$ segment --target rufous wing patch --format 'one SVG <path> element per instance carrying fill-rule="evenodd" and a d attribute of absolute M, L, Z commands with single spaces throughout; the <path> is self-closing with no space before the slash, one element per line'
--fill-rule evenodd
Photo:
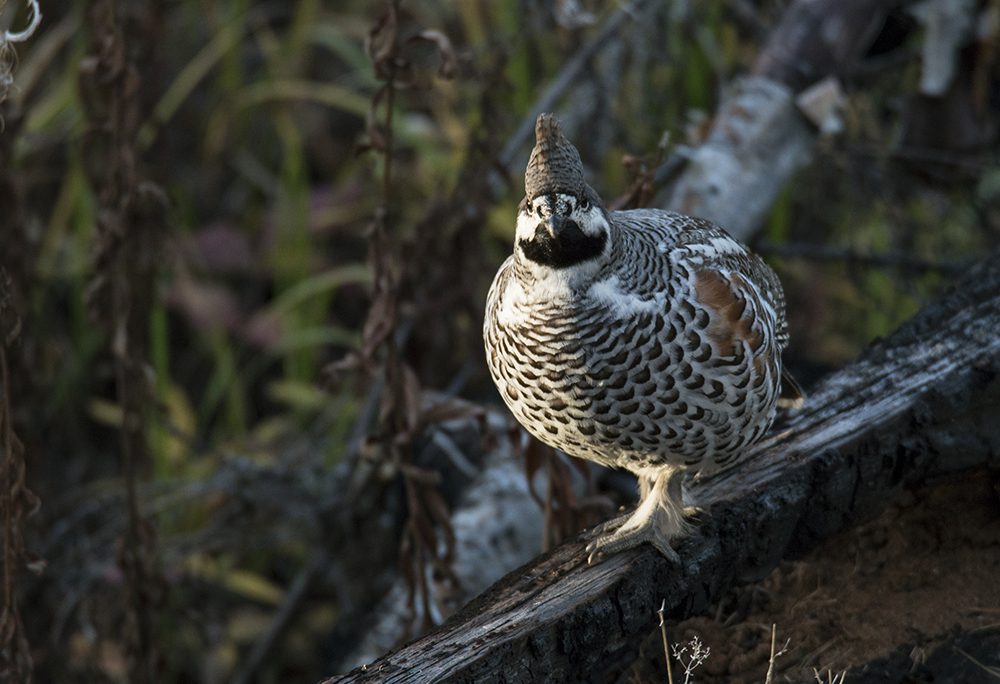
<path fill-rule="evenodd" d="M 747 296 L 753 296 L 753 291 L 740 275 L 734 272 L 727 278 L 715 270 L 701 269 L 694 272 L 695 295 L 698 302 L 715 313 L 707 330 L 708 336 L 714 341 L 723 357 L 731 357 L 736 355 L 738 346 L 745 342 L 755 354 L 763 344 L 763 334 L 759 327 L 755 327 L 753 317 L 754 307 L 748 307 Z"/>

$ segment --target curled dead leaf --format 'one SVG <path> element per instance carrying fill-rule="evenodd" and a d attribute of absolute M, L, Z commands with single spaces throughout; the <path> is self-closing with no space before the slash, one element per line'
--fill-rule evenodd
<path fill-rule="evenodd" d="M 441 61 L 437 73 L 440 78 L 447 79 L 451 79 L 456 75 L 458 62 L 456 53 L 450 39 L 441 31 L 434 29 L 428 29 L 421 32 L 407 41 L 409 43 L 422 40 L 432 42 L 437 48 Z"/>

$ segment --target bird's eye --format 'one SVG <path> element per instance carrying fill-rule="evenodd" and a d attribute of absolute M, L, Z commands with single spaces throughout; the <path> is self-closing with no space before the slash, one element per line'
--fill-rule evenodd
<path fill-rule="evenodd" d="M 588 210 L 590 207 L 590 203 L 588 199 L 585 198 L 580 201 L 579 208 L 582 210 Z"/>

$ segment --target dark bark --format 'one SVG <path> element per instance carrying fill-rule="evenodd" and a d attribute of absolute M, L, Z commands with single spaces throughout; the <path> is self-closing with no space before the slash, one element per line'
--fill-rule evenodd
<path fill-rule="evenodd" d="M 692 484 L 691 493 L 705 509 L 698 532 L 680 546 L 681 566 L 671 564 L 650 547 L 629 551 L 588 567 L 582 538 L 573 539 L 506 576 L 434 632 L 366 667 L 327 682 L 550 682 L 598 680 L 611 663 L 635 658 L 642 639 L 658 626 L 656 611 L 665 600 L 669 620 L 703 612 L 730 587 L 766 576 L 782 559 L 802 555 L 833 533 L 877 514 L 905 487 L 918 487 L 985 467 L 1000 468 L 1000 256 L 999 251 L 969 272 L 954 288 L 889 337 L 874 344 L 858 360 L 819 383 L 801 411 L 783 418 L 740 467 Z"/>
<path fill-rule="evenodd" d="M 849 73 L 874 40 L 884 22 L 886 11 L 898 3 L 884 0 L 798 0 L 790 6 L 769 36 L 767 42 L 754 67 L 754 75 L 764 77 L 784 84 L 794 92 L 798 92 L 829 75 L 845 76 Z"/>

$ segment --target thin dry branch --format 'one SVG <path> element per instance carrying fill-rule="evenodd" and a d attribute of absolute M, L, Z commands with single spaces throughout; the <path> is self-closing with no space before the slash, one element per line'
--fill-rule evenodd
<path fill-rule="evenodd" d="M 13 429 L 8 350 L 18 339 L 22 326 L 20 317 L 13 304 L 13 284 L 5 269 L 0 268 L 0 443 L 2 462 L 0 469 L 0 513 L 3 525 L 3 609 L 0 615 L 0 680 L 20 681 L 29 684 L 33 679 L 33 661 L 31 649 L 21 616 L 17 598 L 18 579 L 22 569 L 30 563 L 25 541 L 26 521 L 39 510 L 40 500 L 28 487 L 26 482 L 27 470 L 24 446 Z"/>
<path fill-rule="evenodd" d="M 155 681 L 159 646 L 155 631 L 155 609 L 163 587 L 156 569 L 155 528 L 139 513 L 136 489 L 140 472 L 150 463 L 145 429 L 152 391 L 147 379 L 148 315 L 155 297 L 153 284 L 159 256 L 157 244 L 165 233 L 166 195 L 159 187 L 142 180 L 138 165 L 135 137 L 141 120 L 140 73 L 129 58 L 130 54 L 122 26 L 122 9 L 115 0 L 93 0 L 88 6 L 93 54 L 82 59 L 79 74 L 80 94 L 88 125 L 81 141 L 89 182 L 100 204 L 95 234 L 96 252 L 95 276 L 87 291 L 87 303 L 93 317 L 104 326 L 115 365 L 117 399 L 122 411 L 120 443 L 125 489 L 126 526 L 118 542 L 117 562 L 124 576 L 127 622 L 123 635 L 128 657 L 128 680 L 133 684 Z"/>
<path fill-rule="evenodd" d="M 827 245 L 807 243 L 776 243 L 764 238 L 755 243 L 755 251 L 764 256 L 796 257 L 821 262 L 840 262 L 850 266 L 857 265 L 875 268 L 897 269 L 920 274 L 928 272 L 938 272 L 955 278 L 967 270 L 972 265 L 967 261 L 942 261 L 923 259 L 901 251 L 895 251 L 880 253 L 863 253 L 851 247 L 846 248 Z"/>
<path fill-rule="evenodd" d="M 300 610 L 321 568 L 329 562 L 325 549 L 317 549 L 310 556 L 290 587 L 280 608 L 271 619 L 265 635 L 258 641 L 233 680 L 233 684 L 250 684 L 256 679 L 261 667 L 287 632 L 289 627 Z"/>
<path fill-rule="evenodd" d="M 563 67 L 560 72 L 535 102 L 532 108 L 522 119 L 518 127 L 505 144 L 499 156 L 499 163 L 503 169 L 509 169 L 514 162 L 522 145 L 533 133 L 538 115 L 544 112 L 553 110 L 556 102 L 574 83 L 590 60 L 604 47 L 626 21 L 636 17 L 644 8 L 648 0 L 633 0 L 617 10 L 604 24 L 595 36 L 582 47 L 574 55 Z"/>

